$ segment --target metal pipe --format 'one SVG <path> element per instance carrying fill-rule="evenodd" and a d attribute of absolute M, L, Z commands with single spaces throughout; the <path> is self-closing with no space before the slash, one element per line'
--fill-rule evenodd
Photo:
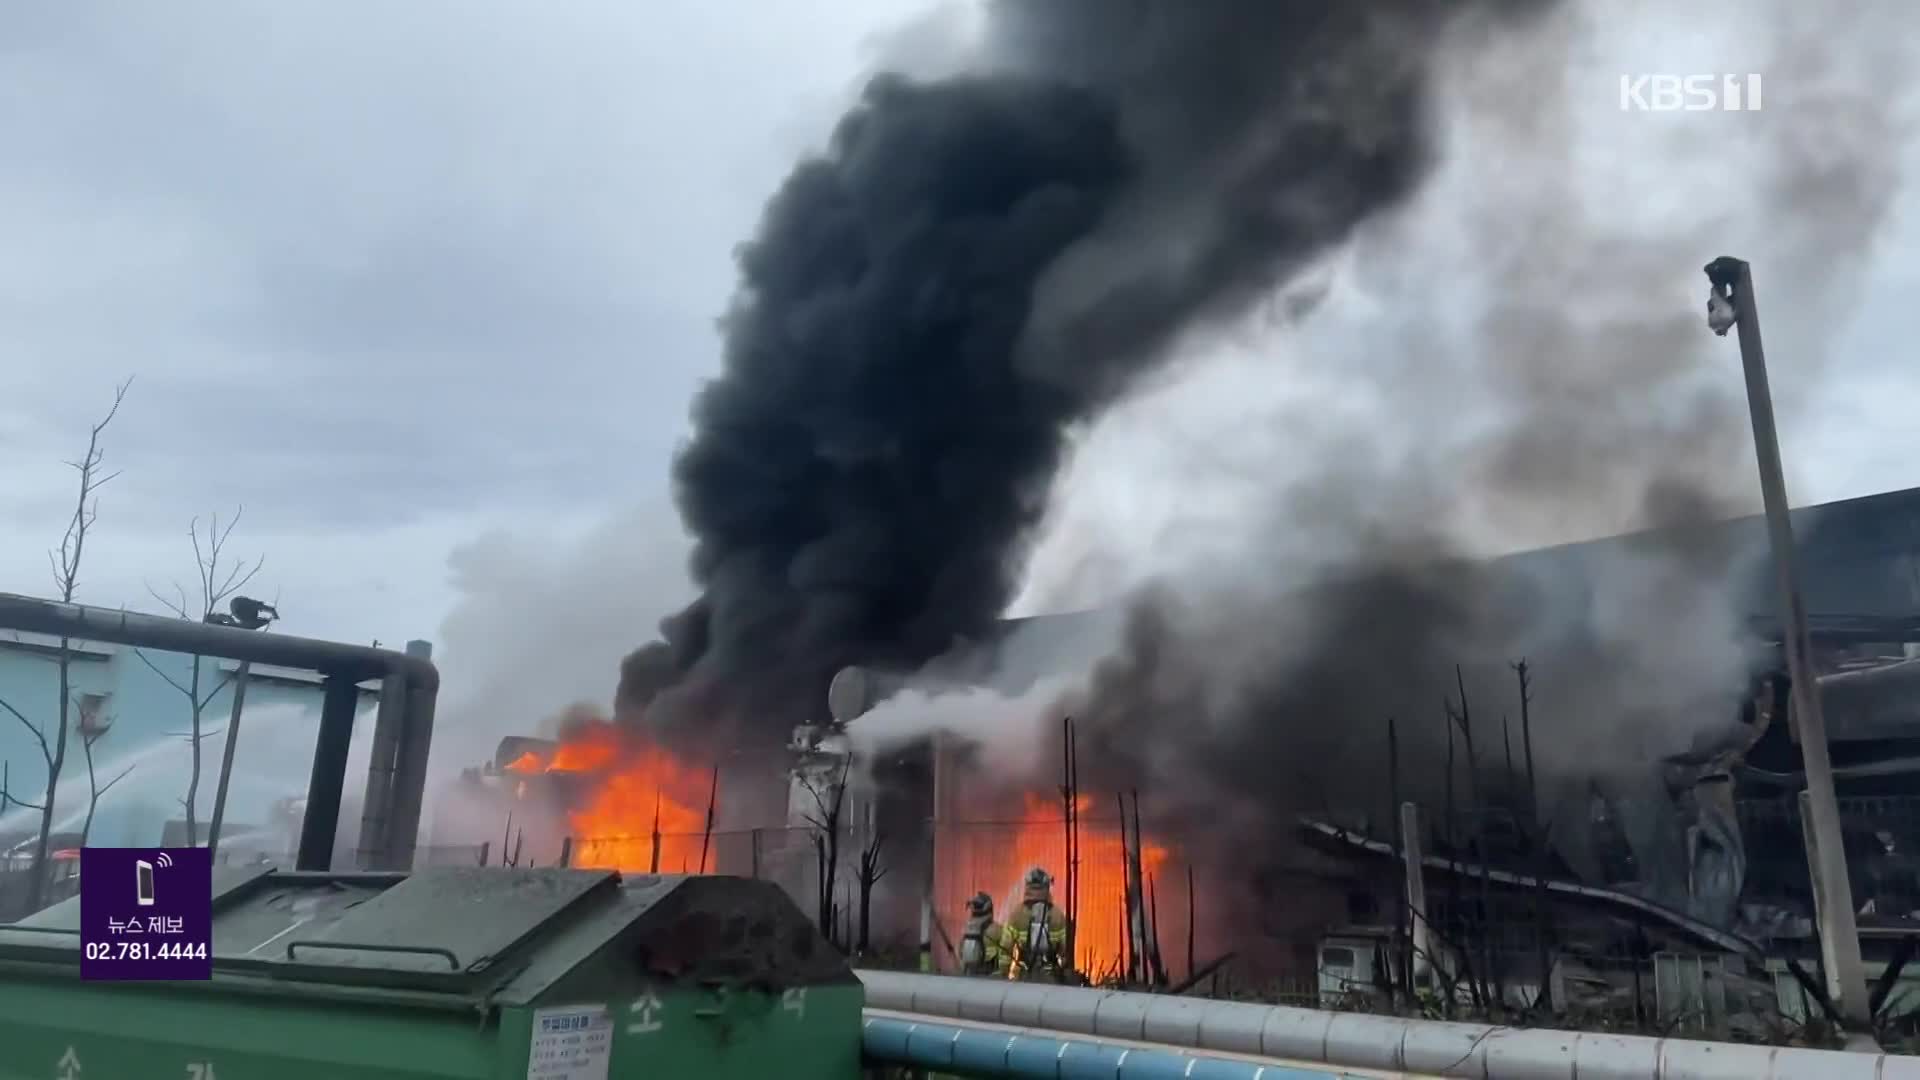
<path fill-rule="evenodd" d="M 216 859 L 218 844 L 223 822 L 232 769 L 237 748 L 237 741 L 251 665 L 243 661 L 239 665 L 234 678 L 230 714 L 206 845 L 211 863 Z"/>
<path fill-rule="evenodd" d="M 0 628 L 319 672 L 350 687 L 376 677 L 404 686 L 404 705 L 399 714 L 393 772 L 369 775 L 368 805 L 387 808 L 383 821 L 376 820 L 376 837 L 362 837 L 363 848 L 387 853 L 382 861 L 395 868 L 409 867 L 415 845 L 439 676 L 422 643 L 410 643 L 408 653 L 279 634 L 263 634 L 233 627 L 0 593 Z M 303 825 L 303 848 L 315 815 L 328 818 L 326 850 L 329 863 L 343 783 L 308 790 L 308 822 Z M 333 725 L 339 746 L 331 746 L 324 717 L 315 755 L 315 780 L 332 775 L 329 753 L 343 753 L 351 735 L 352 706 L 357 704 L 357 691 L 345 707 L 345 723 Z M 337 766 L 344 776 L 344 755 Z"/>
<path fill-rule="evenodd" d="M 406 721 L 399 729 L 399 742 L 395 750 L 395 774 L 393 780 L 393 796 L 387 828 L 389 838 L 388 857 L 392 869 L 411 869 L 415 853 L 427 779 L 438 686 L 420 686 L 410 676 L 407 693 Z M 409 654 L 425 664 L 427 643 L 417 641 L 408 643 Z"/>
<path fill-rule="evenodd" d="M 400 741 L 399 732 L 406 704 L 407 686 L 404 673 L 390 673 L 382 681 L 370 751 L 357 852 L 358 865 L 366 869 L 390 870 L 403 868 L 391 865 L 391 852 L 388 838 L 395 783 L 398 775 L 397 750 Z"/>
<path fill-rule="evenodd" d="M 859 970 L 869 1015 L 910 1012 L 952 1026 L 998 1025 L 1058 1037 L 1060 1045 L 1090 1039 L 1143 1044 L 1169 1051 L 1275 1059 L 1335 1070 L 1335 1076 L 1357 1072 L 1504 1080 L 1579 1077 L 1738 1077 L 1759 1080 L 1920 1080 L 1920 1057 L 1537 1029 L 1522 1029 L 1162 995 L 902 972 Z M 1046 1076 L 1070 1074 L 1042 1071 L 995 1075 Z M 1267 1077 L 1288 1075 L 1269 1064 Z"/>
<path fill-rule="evenodd" d="M 320 729 L 312 765 L 308 800 L 296 860 L 296 869 L 303 871 L 326 871 L 331 867 L 358 693 L 358 684 L 345 677 L 329 675 L 324 684 Z"/>
<path fill-rule="evenodd" d="M 1807 830 L 1810 870 L 1816 889 L 1828 889 L 1831 901 L 1819 910 L 1820 946 L 1829 993 L 1840 1014 L 1857 1033 L 1871 1030 L 1866 985 L 1828 747 L 1827 733 L 1803 595 L 1750 267 L 1745 261 L 1723 255 L 1704 268 L 1717 297 L 1732 304 L 1744 372 L 1769 537 L 1778 580 L 1780 613 L 1792 692 L 1792 732 L 1802 747 L 1810 817 Z"/>
<path fill-rule="evenodd" d="M 405 671 L 411 680 L 438 691 L 438 674 L 430 662 L 395 651 L 273 633 L 265 634 L 233 627 L 0 593 L 0 629 L 11 629 L 96 642 L 121 644 L 347 676 L 358 682 L 396 670 Z"/>
<path fill-rule="evenodd" d="M 870 1065 L 893 1065 L 953 1072 L 972 1077 L 1041 1078 L 1092 1076 L 1122 1080 L 1182 1080 L 1199 1077 L 1209 1080 L 1260 1080 L 1267 1077 L 1291 1080 L 1341 1080 L 1338 1073 L 1267 1061 L 1237 1059 L 1118 1044 L 1104 1040 L 1059 1038 L 1043 1032 L 981 1026 L 959 1022 L 869 1013 L 863 1020 L 863 1059 Z"/>

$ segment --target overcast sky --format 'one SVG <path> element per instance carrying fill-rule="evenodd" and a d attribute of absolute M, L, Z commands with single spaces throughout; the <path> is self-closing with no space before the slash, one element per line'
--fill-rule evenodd
<path fill-rule="evenodd" d="M 45 551 L 70 511 L 73 478 L 63 468 L 123 377 L 136 382 L 107 442 L 110 462 L 126 471 L 104 494 L 82 598 L 107 605 L 143 603 L 145 582 L 192 576 L 189 519 L 246 507 L 233 550 L 268 557 L 260 591 L 281 590 L 290 630 L 351 639 L 433 637 L 449 603 L 448 551 L 495 526 L 555 537 L 577 532 L 615 507 L 658 500 L 692 388 L 717 362 L 712 323 L 731 288 L 730 248 L 750 230 L 761 202 L 802 148 L 817 144 L 865 61 L 867 38 L 915 7 L 896 0 L 750 5 L 654 0 L 550 5 L 415 2 L 390 8 L 320 4 L 14 5 L 0 20 L 0 364 L 0 588 L 45 592 Z"/>
<path fill-rule="evenodd" d="M 713 322 L 732 287 L 731 252 L 794 157 L 819 143 L 885 35 L 926 8 L 925 0 L 663 0 L 516 4 L 415 0 L 402 4 L 14 4 L 0 19 L 0 535 L 0 590 L 46 593 L 46 554 L 72 509 L 72 458 L 121 379 L 136 379 L 106 444 L 110 465 L 126 470 L 104 493 L 80 599 L 152 609 L 145 585 L 192 579 L 188 521 L 245 506 L 232 551 L 268 558 L 255 594 L 282 599 L 288 632 L 350 640 L 435 638 L 453 668 L 482 666 L 523 646 L 603 677 L 679 593 L 680 536 L 664 500 L 667 459 L 684 432 L 688 395 L 718 361 Z M 1910 443 L 1920 387 L 1904 348 L 1916 279 L 1914 199 L 1905 179 L 1864 307 L 1849 313 L 1817 407 L 1786 422 L 1799 502 L 1920 484 Z M 550 593 L 557 603 L 594 606 L 573 641 L 486 640 L 447 616 L 479 611 L 506 622 Z M 1185 491 L 1094 467 L 1084 481 L 1163 508 Z M 619 565 L 584 577 L 574 564 L 587 558 Z"/>

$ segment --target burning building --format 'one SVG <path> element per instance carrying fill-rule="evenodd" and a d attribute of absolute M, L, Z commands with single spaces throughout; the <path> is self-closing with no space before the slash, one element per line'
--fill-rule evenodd
<path fill-rule="evenodd" d="M 1535 793 L 1568 884 L 1631 896 L 1722 933 L 1741 916 L 1751 852 L 1726 820 L 1723 780 L 1747 784 L 1781 725 L 1757 722 L 1772 607 L 1752 523 L 1674 530 L 1484 562 L 1448 502 L 1510 520 L 1706 522 L 1744 493 L 1742 414 L 1694 384 L 1698 319 L 1659 290 L 1695 234 L 1618 231 L 1563 190 L 1574 159 L 1545 69 L 1578 51 L 1579 22 L 1550 0 L 1329 2 L 1325 0 L 1003 0 L 961 74 L 927 81 L 883 75 L 779 189 L 740 256 L 741 289 L 723 325 L 722 370 L 693 403 L 693 433 L 672 471 L 700 596 L 625 659 L 611 715 L 539 747 L 514 744 L 467 778 L 494 857 L 564 859 L 644 872 L 706 869 L 780 877 L 844 943 L 850 917 L 932 938 L 974 890 L 1003 897 L 1027 862 L 1077 870 L 1087 967 L 1140 947 L 1134 920 L 1156 909 L 1200 957 L 1270 938 L 1289 956 L 1374 902 L 1351 864 L 1389 832 L 1399 803 L 1487 802 L 1516 725 L 1549 790 Z M 1141 389 L 1196 332 L 1233 325 L 1272 302 L 1301 318 L 1327 295 L 1310 272 L 1417 201 L 1442 149 L 1439 91 L 1451 51 L 1537 32 L 1561 48 L 1498 56 L 1478 117 L 1548 193 L 1497 186 L 1455 223 L 1492 237 L 1457 261 L 1485 272 L 1468 311 L 1424 311 L 1374 371 L 1386 427 L 1413 431 L 1404 461 L 1366 445 L 1275 446 L 1310 461 L 1287 491 L 1266 491 L 1245 563 L 1088 616 L 1002 623 L 1072 433 Z M 1866 633 L 1830 659 L 1902 638 L 1882 618 L 1897 597 L 1893 531 L 1873 525 L 1877 555 L 1815 527 L 1809 598 L 1834 633 Z M 1754 182 L 1798 265 L 1839 263 L 1870 230 L 1855 192 L 1819 204 L 1790 130 Z M 1433 421 L 1432 393 L 1450 378 L 1494 403 L 1484 423 Z M 1508 662 L 1532 660 L 1538 696 L 1523 720 Z M 1848 173 L 1876 144 L 1836 149 L 1819 172 Z M 1275 548 L 1347 552 L 1304 573 Z M 1442 325 L 1470 324 L 1454 357 L 1439 356 Z M 1375 251 L 1360 275 L 1383 276 L 1407 254 Z M 1398 299 L 1431 291 L 1411 273 Z"/>
<path fill-rule="evenodd" d="M 1127 620 L 1107 611 L 1012 621 L 920 668 L 848 667 L 830 684 L 825 722 L 795 727 L 775 769 L 686 759 L 604 720 L 574 724 L 561 740 L 509 739 L 462 783 L 488 791 L 490 857 L 665 872 L 705 870 L 776 878 L 855 939 L 862 921 L 874 940 L 910 943 L 925 918 L 935 966 L 946 966 L 967 897 L 984 890 L 1005 905 L 1027 867 L 1077 868 L 1081 964 L 1104 971 L 1136 950 L 1129 909 L 1141 903 L 1177 980 L 1191 924 L 1201 964 L 1226 951 L 1267 952 L 1266 969 L 1310 973 L 1324 937 L 1387 920 L 1399 881 L 1382 741 L 1373 771 L 1353 776 L 1315 808 L 1282 796 L 1270 821 L 1286 828 L 1238 835 L 1225 847 L 1179 803 L 1146 790 L 1143 811 L 1120 810 L 1128 774 L 1099 761 L 1098 714 L 1085 715 L 1076 861 L 1062 798 L 1062 717 L 1080 698 L 1055 675 L 1083 677 L 1121 647 Z M 1622 949 L 1699 956 L 1757 947 L 1761 964 L 1811 956 L 1810 900 L 1793 801 L 1799 764 L 1779 700 L 1768 567 L 1759 560 L 1738 563 L 1737 605 L 1748 627 L 1757 696 L 1731 686 L 1718 722 L 1670 717 L 1693 741 L 1676 752 L 1580 774 L 1543 745 L 1560 735 L 1546 722 L 1535 734 L 1548 777 L 1538 786 L 1557 934 L 1586 928 L 1589 952 Z M 1920 664 L 1907 655 L 1920 640 L 1920 489 L 1797 511 L 1820 661 L 1861 920 L 1879 962 L 1911 927 L 1920 892 L 1908 851 L 1920 846 Z M 1460 764 L 1453 820 L 1436 788 L 1403 777 L 1403 797 L 1424 807 L 1437 908 L 1509 924 L 1507 977 L 1523 986 L 1537 951 L 1532 883 L 1539 874 L 1523 768 L 1480 753 L 1481 805 L 1469 801 L 1470 770 Z M 1528 577 L 1594 585 L 1610 555 L 1650 542 L 1638 535 L 1513 556 L 1500 565 Z M 1761 524 L 1749 518 L 1714 527 L 1714 550 L 1742 551 Z M 823 824 L 834 822 L 833 896 L 824 898 Z M 1563 994 L 1594 976 L 1580 968 L 1557 968 Z M 877 852 L 882 873 L 862 894 L 863 858 Z M 1492 906 L 1478 902 L 1476 877 L 1484 865 Z M 1017 725 L 995 716 L 1012 703 L 1024 711 Z M 1477 908 L 1448 891 L 1453 874 Z M 1545 685 L 1558 674 L 1543 664 L 1532 675 Z"/>

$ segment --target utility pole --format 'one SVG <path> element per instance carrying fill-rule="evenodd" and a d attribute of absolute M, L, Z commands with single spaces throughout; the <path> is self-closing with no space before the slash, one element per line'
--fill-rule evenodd
<path fill-rule="evenodd" d="M 1729 328 L 1737 328 L 1771 547 L 1777 573 L 1781 621 L 1792 694 L 1792 732 L 1802 751 L 1808 786 L 1801 803 L 1808 818 L 1804 823 L 1827 990 L 1839 1014 L 1856 1033 L 1871 1032 L 1871 1018 L 1827 738 L 1804 603 L 1749 263 L 1724 255 L 1704 267 L 1711 284 L 1707 321 L 1716 334 L 1724 336 Z"/>
<path fill-rule="evenodd" d="M 1409 800 L 1398 807 L 1404 865 L 1405 905 L 1408 909 L 1411 960 L 1408 980 L 1416 995 L 1428 980 L 1433 956 L 1430 938 L 1424 882 L 1424 866 L 1422 825 L 1417 805 Z"/>

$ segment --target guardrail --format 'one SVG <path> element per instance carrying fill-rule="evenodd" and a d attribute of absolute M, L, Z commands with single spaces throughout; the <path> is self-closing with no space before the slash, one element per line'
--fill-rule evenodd
<path fill-rule="evenodd" d="M 1223 1054 L 1299 1063 L 1306 1067 L 1484 1080 L 1920 1080 L 1920 1057 L 1833 1051 L 1427 1021 L 1205 999 L 884 971 L 859 971 L 871 1017 L 894 1013 L 1067 1036 L 1077 1035 L 1186 1053 Z M 1049 1077 L 1069 1075 L 1055 1070 L 1022 1070 L 987 1075 Z M 1269 1067 L 1268 1077 L 1286 1074 Z"/>

